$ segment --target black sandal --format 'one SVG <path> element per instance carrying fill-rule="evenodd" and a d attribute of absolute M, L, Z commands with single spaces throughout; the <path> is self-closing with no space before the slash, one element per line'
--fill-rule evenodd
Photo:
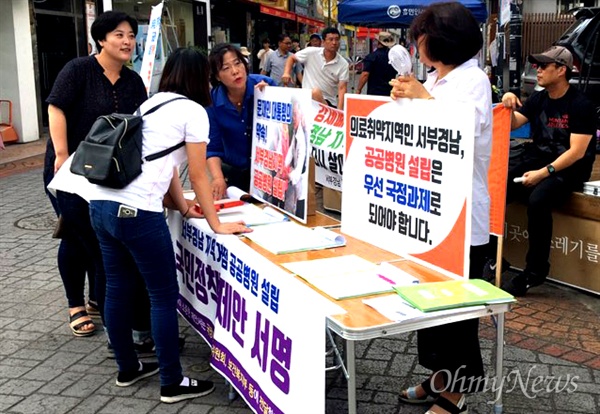
<path fill-rule="evenodd" d="M 88 314 L 85 310 L 81 310 L 72 315 L 69 316 L 69 326 L 74 336 L 79 337 L 87 337 L 93 335 L 95 332 L 95 326 L 92 320 Z M 85 330 L 81 329 L 88 325 L 92 325 L 94 329 Z M 81 320 L 81 322 L 76 323 Z"/>
<path fill-rule="evenodd" d="M 100 312 L 99 307 L 97 303 L 90 300 L 86 305 L 86 312 L 91 316 L 100 316 Z"/>
<path fill-rule="evenodd" d="M 406 403 L 418 405 L 419 404 L 425 404 L 435 402 L 438 398 L 440 394 L 432 389 L 431 384 L 432 377 L 430 377 L 422 383 L 420 385 L 423 389 L 426 394 L 422 397 L 417 397 L 416 388 L 419 386 L 411 387 L 401 391 L 399 396 L 400 400 Z"/>
<path fill-rule="evenodd" d="M 437 401 L 435 403 L 425 414 L 437 414 L 433 407 L 437 406 L 451 414 L 468 414 L 468 408 L 465 402 L 465 397 L 466 396 L 462 395 L 458 402 L 455 404 L 446 398 L 442 396 L 438 397 Z"/>

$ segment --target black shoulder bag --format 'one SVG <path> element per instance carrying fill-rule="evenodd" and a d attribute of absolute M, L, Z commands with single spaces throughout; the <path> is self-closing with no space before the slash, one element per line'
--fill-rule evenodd
<path fill-rule="evenodd" d="M 115 113 L 97 118 L 86 137 L 79 145 L 75 153 L 70 169 L 72 173 L 84 176 L 92 183 L 116 189 L 121 189 L 125 187 L 141 174 L 143 161 L 152 161 L 165 156 L 185 145 L 185 141 L 157 153 L 142 158 L 142 133 L 143 117 L 154 112 L 164 105 L 173 101 L 188 98 L 178 97 L 166 101 L 155 106 L 141 116 L 139 108 L 134 115 Z"/>

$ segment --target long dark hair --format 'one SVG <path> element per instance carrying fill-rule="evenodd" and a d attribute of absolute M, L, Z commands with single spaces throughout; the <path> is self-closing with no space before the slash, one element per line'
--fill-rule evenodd
<path fill-rule="evenodd" d="M 173 92 L 183 95 L 205 107 L 211 104 L 209 80 L 209 65 L 206 57 L 200 50 L 190 47 L 185 48 L 178 48 L 170 55 L 165 64 L 161 78 L 158 91 L 161 92 Z"/>
<path fill-rule="evenodd" d="M 482 33 L 476 20 L 468 9 L 458 2 L 434 3 L 423 10 L 413 21 L 410 28 L 411 36 L 416 43 L 422 35 L 425 48 L 430 59 L 441 62 L 446 65 L 460 65 L 475 56 L 483 45 Z"/>
<path fill-rule="evenodd" d="M 247 76 L 250 72 L 249 69 L 248 64 L 245 57 L 238 48 L 231 44 L 227 43 L 223 43 L 215 46 L 211 51 L 209 55 L 210 71 L 210 82 L 214 88 L 221 84 L 220 83 L 217 77 L 219 72 L 223 65 L 223 58 L 226 53 L 231 52 L 235 54 L 237 58 L 243 63 Z"/>

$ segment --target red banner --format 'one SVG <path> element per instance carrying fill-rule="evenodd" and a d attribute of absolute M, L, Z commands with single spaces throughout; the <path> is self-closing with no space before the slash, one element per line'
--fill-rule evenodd
<path fill-rule="evenodd" d="M 266 6 L 261 4 L 260 7 L 260 11 L 261 13 L 270 15 L 295 21 L 296 19 L 296 14 L 288 11 L 282 10 L 275 8 Z"/>
<path fill-rule="evenodd" d="M 298 23 L 300 23 L 319 28 L 323 28 L 325 27 L 325 23 L 321 21 L 310 18 L 305 16 L 297 15 L 297 19 Z"/>

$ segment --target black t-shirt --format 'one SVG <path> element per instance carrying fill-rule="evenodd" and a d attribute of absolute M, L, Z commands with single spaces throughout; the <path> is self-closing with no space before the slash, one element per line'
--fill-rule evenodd
<path fill-rule="evenodd" d="M 389 96 L 392 88 L 389 84 L 389 81 L 395 78 L 397 74 L 394 68 L 389 63 L 388 53 L 390 49 L 383 47 L 385 48 L 379 48 L 365 57 L 363 65 L 363 70 L 369 73 L 367 88 L 367 94 L 372 95 L 376 95 Z"/>
<path fill-rule="evenodd" d="M 531 128 L 531 137 L 540 155 L 547 158 L 547 162 L 551 162 L 570 148 L 570 134 L 595 135 L 595 115 L 593 103 L 575 87 L 569 87 L 565 95 L 557 99 L 551 99 L 546 90 L 535 93 L 525 101 L 519 112 L 529 120 Z M 584 157 L 572 166 L 576 168 L 590 171 L 595 157 L 595 139 L 591 139 Z"/>
<path fill-rule="evenodd" d="M 68 153 L 72 154 L 87 134 L 95 120 L 100 116 L 117 112 L 131 114 L 147 99 L 146 89 L 139 75 L 125 66 L 121 69 L 120 78 L 113 85 L 104 74 L 104 70 L 93 55 L 75 59 L 67 63 L 58 75 L 51 92 L 46 102 L 59 108 L 65 113 L 67 125 L 67 133 Z M 54 150 L 51 140 L 48 140 L 48 155 L 45 162 L 53 162 Z"/>

